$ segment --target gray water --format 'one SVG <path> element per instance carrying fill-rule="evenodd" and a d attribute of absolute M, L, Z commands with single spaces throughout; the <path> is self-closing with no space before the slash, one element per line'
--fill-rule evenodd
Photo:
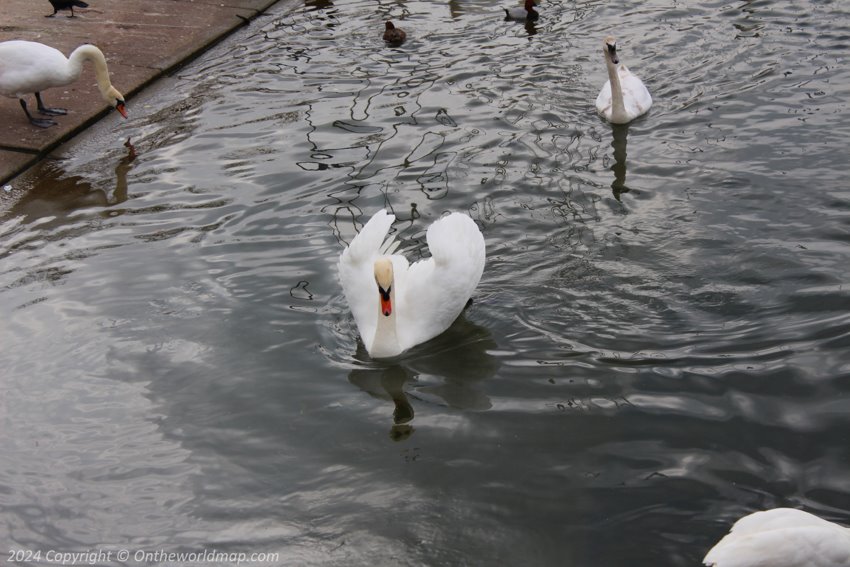
<path fill-rule="evenodd" d="M 850 127 L 850 10 L 844 2 L 582 2 L 543 0 L 541 21 L 532 26 L 502 21 L 498 4 L 487 1 L 318 1 L 283 3 L 176 74 L 129 101 L 131 121 L 112 115 L 12 186 L 19 200 L 0 217 L 0 423 L 0 563 L 14 550 L 69 552 L 97 551 L 137 551 L 275 553 L 279 565 L 453 565 L 694 566 L 737 517 L 758 509 L 792 505 L 850 526 L 850 278 L 850 189 L 845 174 Z M 355 233 L 380 207 L 395 211 L 397 231 L 409 258 L 425 254 L 424 229 L 447 210 L 467 211 L 479 225 L 488 244 L 488 262 L 473 304 L 449 332 L 392 363 L 369 360 L 336 280 L 335 261 Z M 596 117 L 593 102 L 606 77 L 600 44 L 607 33 L 616 33 L 622 61 L 644 80 L 656 100 L 650 113 L 629 125 L 613 127 Z M 403 48 L 386 48 L 379 37 L 387 17 L 409 32 Z"/>

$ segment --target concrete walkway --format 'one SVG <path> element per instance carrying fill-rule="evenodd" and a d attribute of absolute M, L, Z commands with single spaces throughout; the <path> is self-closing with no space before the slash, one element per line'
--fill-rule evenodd
<path fill-rule="evenodd" d="M 70 12 L 64 11 L 51 18 L 46 18 L 53 10 L 48 0 L 3 0 L 0 12 L 0 41 L 19 39 L 41 42 L 56 48 L 68 55 L 82 43 L 96 44 L 106 56 L 113 85 L 126 97 L 130 121 L 133 117 L 132 95 L 160 76 L 190 60 L 278 2 L 271 0 L 86 0 L 91 7 L 75 9 L 76 18 L 69 18 Z M 45 90 L 42 95 L 45 105 L 68 109 L 68 115 L 54 118 L 60 125 L 44 129 L 31 126 L 16 99 L 0 96 L 0 184 L 4 184 L 66 141 L 109 112 L 108 120 L 124 120 L 102 100 L 96 86 L 92 65 L 87 63 L 79 80 L 71 85 Z M 35 117 L 35 100 L 32 96 L 26 100 Z"/>

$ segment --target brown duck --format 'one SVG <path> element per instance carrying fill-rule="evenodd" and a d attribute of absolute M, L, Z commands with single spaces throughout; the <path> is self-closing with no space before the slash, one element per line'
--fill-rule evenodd
<path fill-rule="evenodd" d="M 397 46 L 402 44 L 406 38 L 406 33 L 401 28 L 396 28 L 391 21 L 387 21 L 385 25 L 385 31 L 383 36 L 383 40 L 392 46 Z"/>

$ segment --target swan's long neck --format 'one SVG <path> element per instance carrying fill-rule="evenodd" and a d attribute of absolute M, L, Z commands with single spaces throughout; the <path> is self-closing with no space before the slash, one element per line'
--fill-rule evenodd
<path fill-rule="evenodd" d="M 618 71 L 618 65 L 613 62 L 610 57 L 605 56 L 611 88 L 612 98 L 612 121 L 615 121 L 619 118 L 625 118 L 625 108 L 623 94 Z"/>
<path fill-rule="evenodd" d="M 385 317 L 379 305 L 378 314 L 378 319 L 375 334 L 370 351 L 370 355 L 374 358 L 384 358 L 394 356 L 401 352 L 397 336 L 396 321 L 397 305 L 395 299 L 395 282 L 390 287 L 390 300 L 392 307 L 391 314 Z"/>
<path fill-rule="evenodd" d="M 106 101 L 111 103 L 115 98 L 122 98 L 119 93 L 116 97 L 117 92 L 111 84 L 108 70 L 106 60 L 101 50 L 94 46 L 86 44 L 79 47 L 72 52 L 69 58 L 69 72 L 75 80 L 80 76 L 83 64 L 87 60 L 93 62 L 98 87 L 101 94 Z"/>

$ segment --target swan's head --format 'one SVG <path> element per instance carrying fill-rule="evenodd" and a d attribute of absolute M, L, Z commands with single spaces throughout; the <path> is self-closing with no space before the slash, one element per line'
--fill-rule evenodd
<path fill-rule="evenodd" d="M 123 118 L 127 119 L 127 112 L 123 95 L 113 87 L 110 86 L 104 95 L 104 99 L 121 114 Z"/>
<path fill-rule="evenodd" d="M 384 316 L 389 317 L 392 313 L 392 296 L 391 296 L 393 281 L 393 268 L 391 260 L 385 256 L 375 261 L 374 266 L 374 274 L 380 297 L 380 311 Z"/>
<path fill-rule="evenodd" d="M 606 59 L 611 61 L 615 65 L 619 63 L 619 60 L 616 51 L 616 39 L 612 36 L 607 36 L 604 41 L 603 49 Z"/>

